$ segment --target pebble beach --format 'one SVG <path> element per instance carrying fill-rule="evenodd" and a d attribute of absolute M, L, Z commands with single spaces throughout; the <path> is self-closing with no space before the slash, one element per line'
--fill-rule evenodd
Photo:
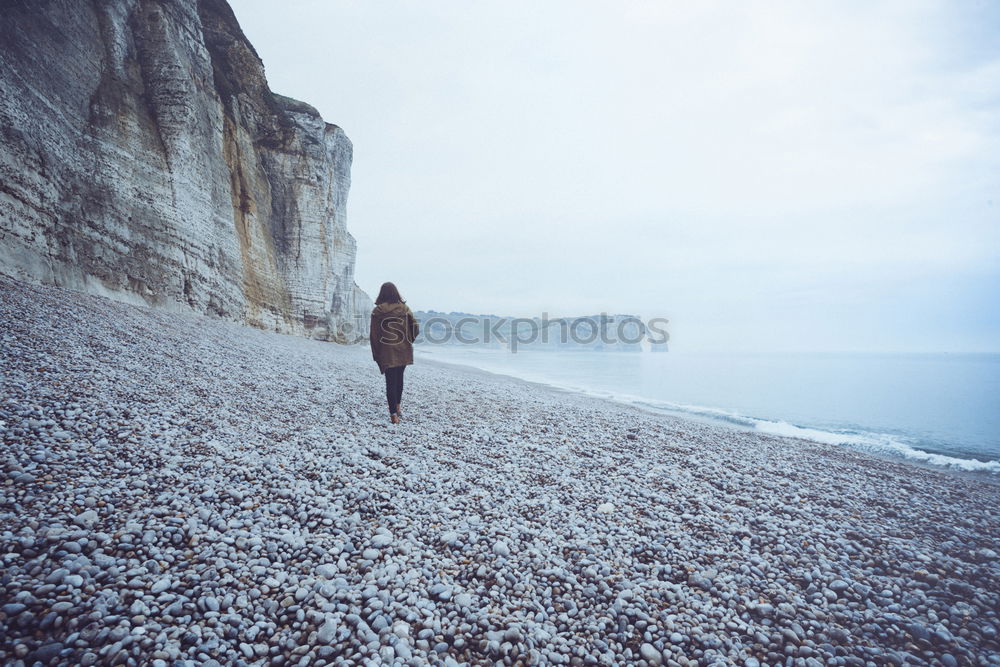
<path fill-rule="evenodd" d="M 0 561 L 0 662 L 5 665 L 730 665 L 1000 665 L 1000 487 L 993 478 L 961 475 L 829 446 L 675 418 L 497 376 L 418 360 L 406 373 L 402 424 L 389 424 L 382 380 L 367 347 L 337 345 L 0 278 Z"/>

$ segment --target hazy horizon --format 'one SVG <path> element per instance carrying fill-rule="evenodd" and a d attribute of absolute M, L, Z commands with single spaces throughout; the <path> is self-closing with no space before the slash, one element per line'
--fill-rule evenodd
<path fill-rule="evenodd" d="M 608 312 L 668 317 L 673 349 L 1000 352 L 1000 197 L 1000 7 L 946 2 L 671 4 L 650 2 L 434 3 L 301 2 L 281 9 L 263 0 L 231 0 L 238 19 L 264 63 L 272 90 L 313 104 L 327 121 L 343 127 L 355 146 L 347 226 L 358 242 L 357 280 L 372 295 L 383 280 L 394 280 L 414 309 L 554 317 Z"/>

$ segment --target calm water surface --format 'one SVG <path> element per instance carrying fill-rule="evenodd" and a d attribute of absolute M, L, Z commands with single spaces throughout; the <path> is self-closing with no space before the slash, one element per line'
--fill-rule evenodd
<path fill-rule="evenodd" d="M 720 421 L 764 432 L 795 436 L 835 445 L 848 446 L 954 468 L 1000 473 L 1000 355 L 902 354 L 770 354 L 644 353 L 519 350 L 516 354 L 483 348 L 419 345 L 418 356 L 474 366 L 481 369 L 666 412 Z"/>

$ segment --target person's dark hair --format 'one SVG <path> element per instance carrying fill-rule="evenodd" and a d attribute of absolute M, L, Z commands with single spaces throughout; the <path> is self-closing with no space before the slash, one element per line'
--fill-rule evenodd
<path fill-rule="evenodd" d="M 387 303 L 405 303 L 395 285 L 391 282 L 386 282 L 382 284 L 379 294 L 375 301 L 376 305 Z"/>

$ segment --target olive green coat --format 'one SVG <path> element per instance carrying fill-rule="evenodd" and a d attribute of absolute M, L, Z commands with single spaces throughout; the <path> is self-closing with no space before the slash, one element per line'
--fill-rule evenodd
<path fill-rule="evenodd" d="M 405 303 L 385 303 L 376 306 L 372 312 L 369 339 L 373 357 L 383 375 L 388 368 L 413 364 L 413 351 L 412 344 L 419 333 L 419 327 L 410 308 Z"/>

